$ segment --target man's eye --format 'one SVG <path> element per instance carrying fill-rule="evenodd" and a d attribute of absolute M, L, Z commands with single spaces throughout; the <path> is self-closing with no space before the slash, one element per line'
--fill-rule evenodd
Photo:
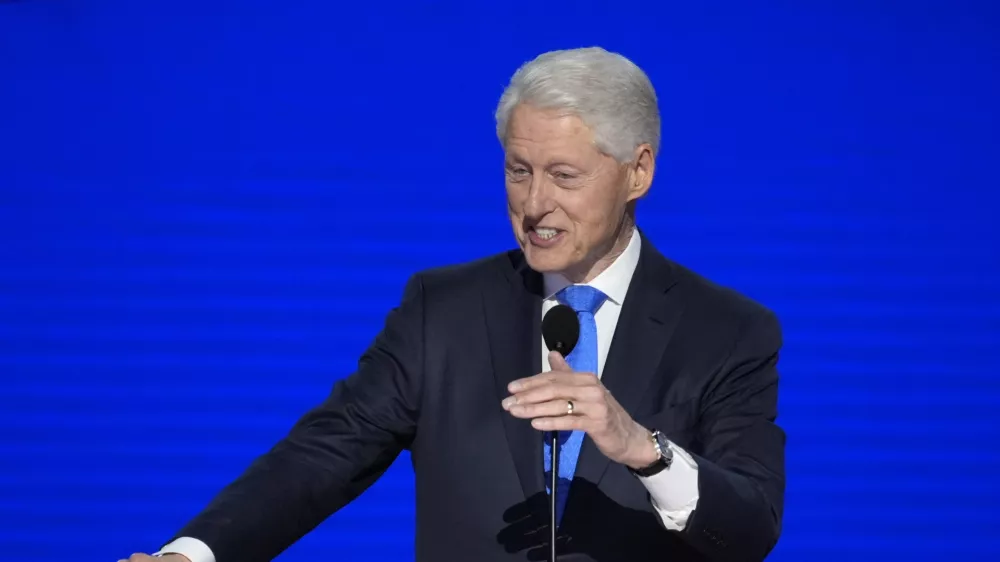
<path fill-rule="evenodd" d="M 554 172 L 553 175 L 556 179 L 564 180 L 568 180 L 573 178 L 574 176 L 568 173 L 564 172 Z"/>
<path fill-rule="evenodd" d="M 527 174 L 529 172 L 524 168 L 513 168 L 512 170 L 511 168 L 511 173 L 516 176 L 522 176 Z"/>

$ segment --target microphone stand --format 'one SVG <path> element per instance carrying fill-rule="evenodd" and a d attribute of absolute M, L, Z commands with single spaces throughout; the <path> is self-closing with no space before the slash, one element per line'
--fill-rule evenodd
<path fill-rule="evenodd" d="M 550 467 L 551 465 L 550 488 L 550 562 L 556 562 L 557 511 L 557 495 L 558 473 L 559 445 L 559 431 L 551 431 Z"/>
<path fill-rule="evenodd" d="M 559 431 L 551 431 L 549 437 L 551 441 L 550 454 L 550 464 L 551 468 L 550 481 L 550 553 L 549 558 L 551 562 L 556 562 L 556 543 L 558 522 L 557 517 L 557 507 L 559 468 Z M 564 341 L 556 340 L 551 348 L 565 358 L 575 345 L 576 336 L 573 336 L 573 344 L 569 345 Z M 570 317 L 575 320 L 575 313 L 570 313 Z M 578 334 L 578 324 L 576 330 Z"/>

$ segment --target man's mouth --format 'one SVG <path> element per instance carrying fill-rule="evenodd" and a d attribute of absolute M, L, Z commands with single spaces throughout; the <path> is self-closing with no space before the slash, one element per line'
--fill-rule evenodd
<path fill-rule="evenodd" d="M 538 248 L 553 248 L 560 244 L 566 231 L 550 227 L 535 226 L 528 229 L 528 239 L 531 245 Z"/>
<path fill-rule="evenodd" d="M 560 231 L 554 228 L 536 226 L 531 229 L 538 237 L 544 240 L 548 240 L 554 238 Z"/>

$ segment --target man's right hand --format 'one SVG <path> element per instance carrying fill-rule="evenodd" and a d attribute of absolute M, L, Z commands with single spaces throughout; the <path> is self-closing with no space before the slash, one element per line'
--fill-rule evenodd
<path fill-rule="evenodd" d="M 128 559 L 122 559 L 117 562 L 191 562 L 188 558 L 180 554 L 165 554 L 159 557 L 155 557 L 141 553 L 136 553 L 131 555 Z"/>

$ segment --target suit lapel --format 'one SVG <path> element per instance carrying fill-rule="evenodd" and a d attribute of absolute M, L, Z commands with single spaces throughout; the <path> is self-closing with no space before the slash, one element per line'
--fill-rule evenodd
<path fill-rule="evenodd" d="M 512 260 L 510 264 L 505 263 L 503 274 L 505 288 L 501 291 L 484 292 L 483 297 L 495 383 L 497 408 L 502 416 L 507 441 L 526 499 L 544 491 L 542 448 L 542 433 L 530 426 L 530 421 L 516 418 L 500 409 L 500 401 L 510 395 L 506 387 L 514 380 L 534 375 L 541 371 L 541 349 L 540 320 L 542 296 L 542 277 L 528 268 L 519 252 L 511 253 Z"/>
<path fill-rule="evenodd" d="M 639 261 L 623 305 L 601 379 L 605 387 L 630 415 L 635 417 L 649 386 L 656 375 L 665 349 L 683 309 L 679 293 L 669 291 L 676 283 L 669 263 L 644 236 Z M 599 483 L 610 461 L 596 447 L 588 437 L 583 444 L 574 477 L 587 480 L 595 485 Z"/>

